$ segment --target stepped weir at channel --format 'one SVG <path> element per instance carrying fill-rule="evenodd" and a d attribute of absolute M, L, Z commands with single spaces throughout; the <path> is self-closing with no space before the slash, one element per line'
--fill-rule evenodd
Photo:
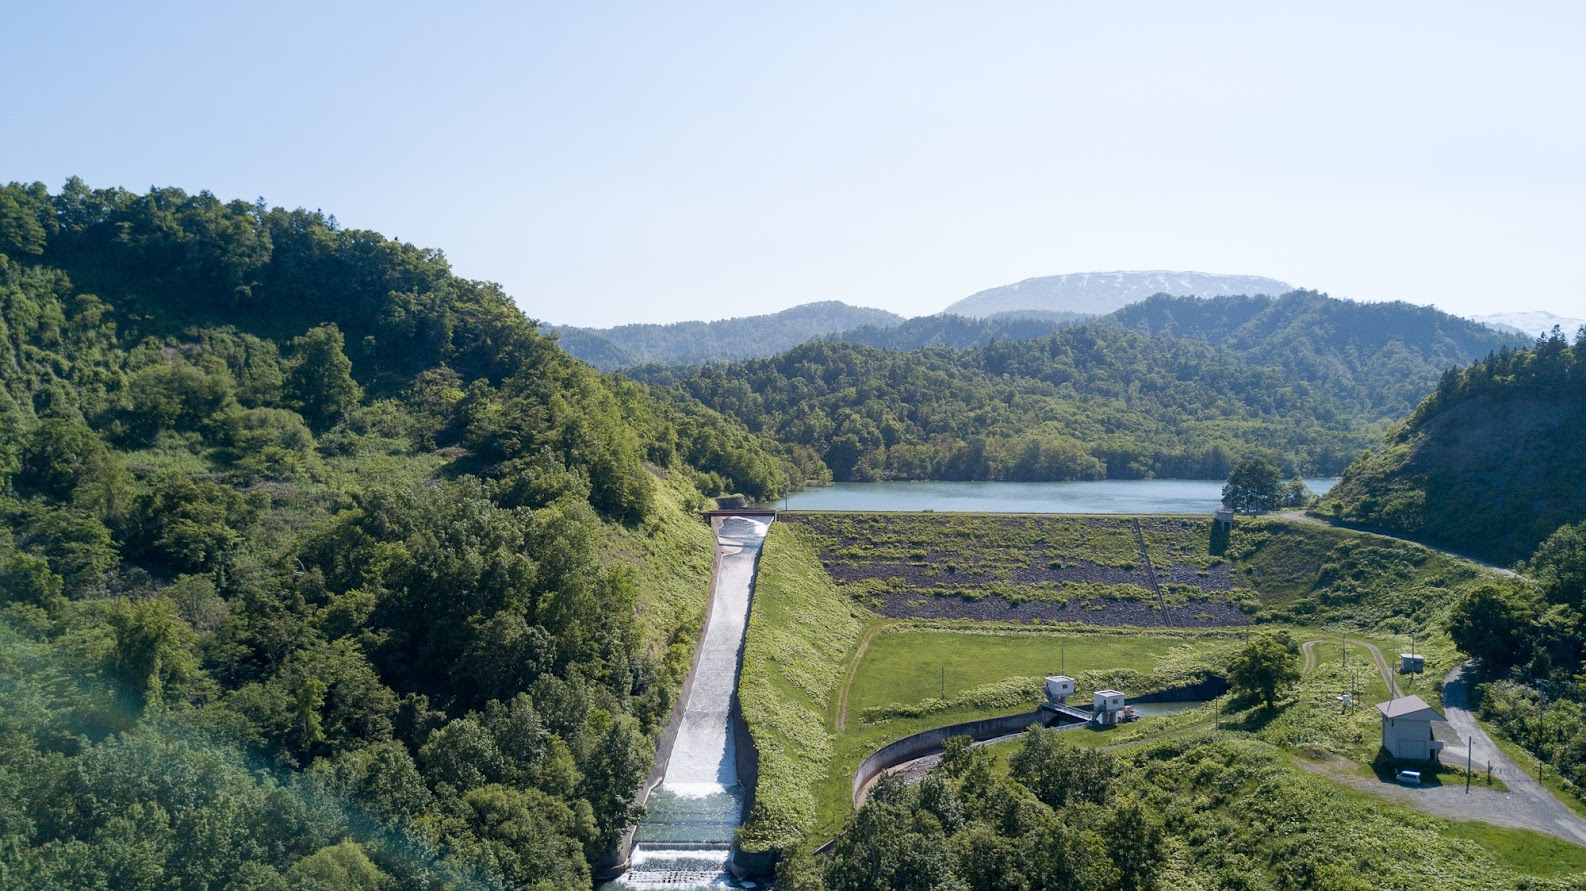
<path fill-rule="evenodd" d="M 734 832 L 744 815 L 747 777 L 740 777 L 742 724 L 735 703 L 738 672 L 760 550 L 774 514 L 712 516 L 716 541 L 716 555 L 710 607 L 694 667 L 684 688 L 681 716 L 669 741 L 663 740 L 658 759 L 659 782 L 648 792 L 646 817 L 634 831 L 628 869 L 611 887 L 633 889 L 688 889 L 754 887 L 754 883 L 736 880 L 731 871 Z"/>

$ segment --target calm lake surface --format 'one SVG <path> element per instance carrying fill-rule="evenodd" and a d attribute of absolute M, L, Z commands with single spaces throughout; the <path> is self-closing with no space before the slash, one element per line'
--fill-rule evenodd
<path fill-rule="evenodd" d="M 991 512 L 1077 514 L 1205 514 L 1214 511 L 1220 503 L 1224 480 L 1180 480 L 1158 479 L 1028 483 L 1002 482 L 906 482 L 838 483 L 830 487 L 809 489 L 787 497 L 786 508 L 792 510 Z M 1307 486 L 1319 496 L 1337 484 L 1337 478 L 1306 479 Z M 783 507 L 782 501 L 767 506 Z"/>

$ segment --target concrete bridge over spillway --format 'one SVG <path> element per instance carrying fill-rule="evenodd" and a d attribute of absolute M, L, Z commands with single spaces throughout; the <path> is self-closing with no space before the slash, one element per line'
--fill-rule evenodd
<path fill-rule="evenodd" d="M 660 739 L 655 768 L 645 788 L 646 818 L 624 840 L 615 869 L 627 869 L 612 887 L 638 889 L 686 889 L 754 886 L 734 878 L 734 832 L 752 803 L 755 757 L 736 702 L 737 679 L 761 546 L 775 514 L 770 511 L 712 511 L 708 515 L 717 539 L 708 616 L 696 656 L 667 733 Z"/>

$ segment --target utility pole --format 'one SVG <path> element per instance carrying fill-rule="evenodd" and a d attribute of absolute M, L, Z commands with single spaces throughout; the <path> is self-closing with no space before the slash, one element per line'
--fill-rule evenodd
<path fill-rule="evenodd" d="M 1471 782 L 1472 766 L 1472 738 L 1467 736 L 1467 774 L 1465 787 L 1465 794 L 1469 794 Z"/>
<path fill-rule="evenodd" d="M 1539 694 L 1539 732 L 1545 736 L 1546 680 L 1538 679 L 1537 683 Z M 1544 754 L 1539 746 L 1537 754 L 1538 764 L 1538 771 L 1537 778 L 1539 785 L 1542 781 L 1543 773 L 1545 765 Z"/>
<path fill-rule="evenodd" d="M 945 702 L 946 698 L 945 691 L 945 663 L 943 663 L 941 671 L 941 699 Z"/>

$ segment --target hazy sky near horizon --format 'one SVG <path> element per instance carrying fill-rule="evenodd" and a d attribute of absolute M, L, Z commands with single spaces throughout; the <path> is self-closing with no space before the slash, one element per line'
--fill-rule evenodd
<path fill-rule="evenodd" d="M 459 275 L 500 282 L 529 315 L 549 322 L 598 326 L 749 315 L 828 298 L 914 315 L 931 313 L 972 292 L 1038 275 L 1123 269 L 1167 269 L 1262 275 L 1360 300 L 1402 299 L 1465 314 L 1525 309 L 1586 317 L 1586 52 L 1586 5 L 1571 3 L 832 3 L 764 4 L 690 3 L 59 3 L 10 8 L 4 46 L 13 83 L 0 146 L 0 179 L 145 189 L 154 184 L 334 213 L 342 223 L 444 250 Z"/>

